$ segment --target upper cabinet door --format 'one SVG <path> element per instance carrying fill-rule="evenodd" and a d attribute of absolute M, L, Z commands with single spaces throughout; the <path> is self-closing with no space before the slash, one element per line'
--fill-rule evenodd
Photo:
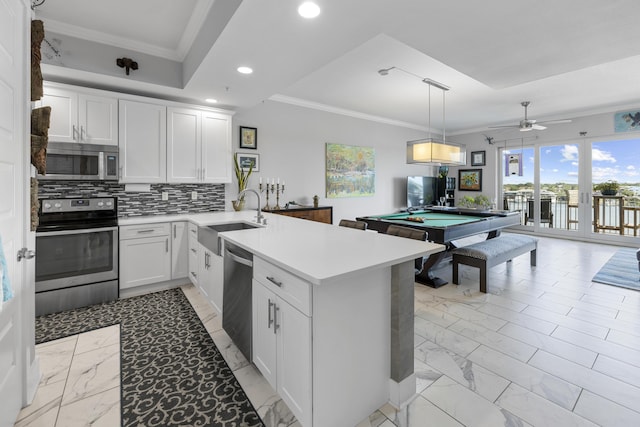
<path fill-rule="evenodd" d="M 44 86 L 44 95 L 39 105 L 52 107 L 48 139 L 55 142 L 71 142 L 106 145 L 118 145 L 118 106 L 116 98 L 84 94 L 78 92 L 57 87 Z"/>
<path fill-rule="evenodd" d="M 202 181 L 201 150 L 202 133 L 201 114 L 199 110 L 168 107 L 167 112 L 167 181 L 171 183 L 196 183 Z"/>
<path fill-rule="evenodd" d="M 116 98 L 80 94 L 78 97 L 78 121 L 80 136 L 80 142 L 86 143 L 108 145 L 118 145 L 118 103 Z"/>
<path fill-rule="evenodd" d="M 166 150 L 167 146 L 166 121 L 166 107 L 161 105 L 125 100 L 119 100 L 119 137 L 120 169 L 120 183 L 161 183 L 166 182 Z"/>
<path fill-rule="evenodd" d="M 202 154 L 203 182 L 210 183 L 230 183 L 232 175 L 232 139 L 231 135 L 232 129 L 231 116 L 224 114 L 212 112 L 202 112 Z"/>
<path fill-rule="evenodd" d="M 51 113 L 50 124 L 48 134 L 48 140 L 58 142 L 79 142 L 78 115 L 78 96 L 76 92 L 44 86 L 44 94 L 40 102 L 42 106 L 51 106 Z"/>

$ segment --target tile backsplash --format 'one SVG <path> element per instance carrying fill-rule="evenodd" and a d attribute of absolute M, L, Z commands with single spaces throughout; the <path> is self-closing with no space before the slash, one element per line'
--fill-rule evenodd
<path fill-rule="evenodd" d="M 38 197 L 43 199 L 69 197 L 118 197 L 118 217 L 129 217 L 145 215 L 161 215 L 191 213 L 201 213 L 225 210 L 225 184 L 151 184 L 149 192 L 125 192 L 125 185 L 121 184 L 98 181 L 74 181 L 40 180 L 38 187 Z M 162 201 L 162 192 L 167 192 L 169 197 L 166 201 Z M 193 191 L 197 192 L 197 199 L 192 201 L 192 195 Z"/>

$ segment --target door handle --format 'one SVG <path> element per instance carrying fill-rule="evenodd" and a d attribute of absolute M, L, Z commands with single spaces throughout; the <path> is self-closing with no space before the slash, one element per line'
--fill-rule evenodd
<path fill-rule="evenodd" d="M 23 259 L 30 259 L 34 258 L 36 254 L 35 251 L 27 249 L 26 247 L 22 247 L 17 253 L 17 261 L 19 262 Z"/>
<path fill-rule="evenodd" d="M 273 322 L 272 311 L 272 307 L 276 306 L 274 305 L 276 304 L 272 302 L 271 299 L 268 299 L 268 329 L 272 327 L 271 326 L 274 321 Z"/>

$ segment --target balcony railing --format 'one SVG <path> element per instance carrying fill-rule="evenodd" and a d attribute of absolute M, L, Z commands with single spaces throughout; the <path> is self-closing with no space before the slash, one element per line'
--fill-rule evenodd
<path fill-rule="evenodd" d="M 638 236 L 640 232 L 640 198 L 636 196 L 628 197 L 623 196 L 608 198 L 603 198 L 597 193 L 592 201 L 592 207 L 598 206 L 598 225 L 594 224 L 595 214 L 595 208 L 591 208 L 591 217 L 589 222 L 593 232 L 607 234 L 617 234 L 629 236 Z M 542 207 L 541 218 L 541 226 L 562 229 L 575 230 L 578 226 L 578 206 L 576 201 L 570 201 L 568 195 L 559 195 L 549 192 L 543 192 L 540 203 Z M 503 209 L 510 211 L 521 211 L 523 225 L 533 225 L 534 211 L 539 206 L 530 194 L 524 192 L 519 192 L 515 194 L 506 194 L 503 200 Z M 622 216 L 619 215 L 622 207 Z"/>

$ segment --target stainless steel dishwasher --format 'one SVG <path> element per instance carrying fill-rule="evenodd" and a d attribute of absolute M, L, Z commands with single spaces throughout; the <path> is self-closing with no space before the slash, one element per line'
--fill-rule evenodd
<path fill-rule="evenodd" d="M 223 299 L 223 328 L 243 354 L 248 361 L 252 362 L 252 298 L 253 258 L 252 253 L 225 240 L 224 245 L 224 276 Z"/>

